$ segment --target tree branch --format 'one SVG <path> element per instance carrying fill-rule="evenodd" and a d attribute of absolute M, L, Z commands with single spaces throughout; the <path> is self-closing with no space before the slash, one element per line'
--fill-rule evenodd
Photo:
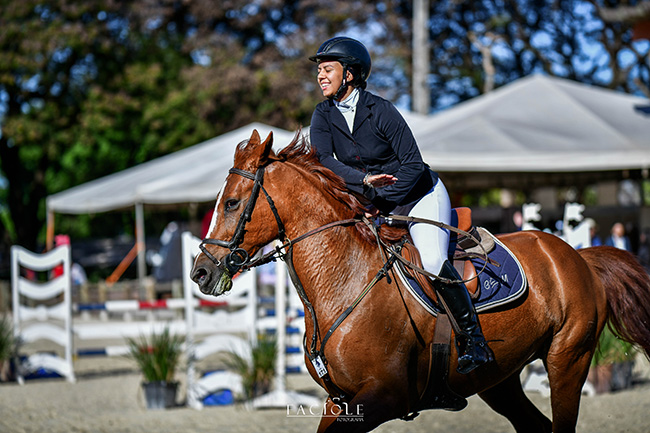
<path fill-rule="evenodd" d="M 611 8 L 601 7 L 597 6 L 598 13 L 603 20 L 607 22 L 616 22 L 635 23 L 639 21 L 650 19 L 650 1 L 645 1 L 633 6 L 622 6 Z"/>

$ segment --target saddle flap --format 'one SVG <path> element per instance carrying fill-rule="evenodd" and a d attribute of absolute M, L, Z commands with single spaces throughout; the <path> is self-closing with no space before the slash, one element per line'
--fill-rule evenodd
<path fill-rule="evenodd" d="M 432 280 L 426 276 L 408 267 L 404 267 L 405 271 L 414 279 L 431 301 L 437 302 L 437 296 L 434 289 Z M 422 268 L 421 257 L 417 248 L 412 243 L 404 243 L 401 253 L 404 258 L 418 267 Z"/>
<path fill-rule="evenodd" d="M 465 282 L 465 285 L 472 299 L 473 300 L 477 299 L 480 294 L 477 290 L 478 290 L 478 281 L 476 269 L 475 264 L 468 260 L 454 260 L 453 264 L 459 274 Z"/>

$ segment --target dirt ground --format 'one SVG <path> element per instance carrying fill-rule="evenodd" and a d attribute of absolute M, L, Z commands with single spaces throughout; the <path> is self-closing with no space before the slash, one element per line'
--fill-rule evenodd
<path fill-rule="evenodd" d="M 317 417 L 287 415 L 287 409 L 248 410 L 242 405 L 207 407 L 200 411 L 181 406 L 166 410 L 146 410 L 140 385 L 141 377 L 126 359 L 96 358 L 76 361 L 77 383 L 69 383 L 61 379 L 46 379 L 30 380 L 23 386 L 13 383 L 0 383 L 0 431 L 5 433 L 42 432 L 60 433 L 79 432 L 154 432 L 159 433 L 192 432 L 263 432 L 304 433 L 316 430 L 319 421 Z M 638 382 L 630 389 L 614 393 L 583 397 L 577 431 L 584 433 L 608 432 L 647 433 L 650 429 L 648 410 L 650 406 L 650 382 L 646 368 L 638 377 Z M 376 432 L 430 432 L 459 433 L 463 432 L 500 433 L 514 431 L 506 420 L 493 412 L 476 396 L 469 398 L 469 406 L 461 412 L 429 411 L 423 413 L 412 422 L 392 421 L 379 427 Z M 324 397 L 323 393 L 307 375 L 288 375 L 287 389 Z M 546 414 L 550 416 L 550 404 L 548 399 L 537 393 L 530 393 L 531 400 Z M 184 389 L 180 388 L 179 404 L 184 398 Z"/>

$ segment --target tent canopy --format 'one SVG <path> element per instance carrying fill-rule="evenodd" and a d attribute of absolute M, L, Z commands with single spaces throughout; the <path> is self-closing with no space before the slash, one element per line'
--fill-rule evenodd
<path fill-rule="evenodd" d="M 446 172 L 572 172 L 650 168 L 650 117 L 635 108 L 650 106 L 649 100 L 614 91 L 585 85 L 564 79 L 532 74 L 510 84 L 431 116 L 427 124 L 413 129 L 424 158 L 434 170 Z"/>
<path fill-rule="evenodd" d="M 255 128 L 264 140 L 272 130 L 274 135 L 274 148 L 283 147 L 292 140 L 294 133 L 259 123 L 254 123 L 193 146 L 119 172 L 95 180 L 47 197 L 47 207 L 50 212 L 75 214 L 103 212 L 130 207 L 137 203 L 146 204 L 166 204 L 214 201 L 227 175 L 229 169 L 232 165 L 235 148 L 241 141 L 248 139 Z"/>

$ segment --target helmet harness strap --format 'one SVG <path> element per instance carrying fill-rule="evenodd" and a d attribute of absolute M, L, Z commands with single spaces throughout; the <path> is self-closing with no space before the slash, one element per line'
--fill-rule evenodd
<path fill-rule="evenodd" d="M 345 93 L 347 89 L 348 85 L 347 78 L 347 72 L 351 72 L 351 68 L 347 64 L 340 62 L 343 67 L 343 78 L 340 86 L 338 90 L 335 95 L 332 96 L 331 99 L 338 101 Z"/>

